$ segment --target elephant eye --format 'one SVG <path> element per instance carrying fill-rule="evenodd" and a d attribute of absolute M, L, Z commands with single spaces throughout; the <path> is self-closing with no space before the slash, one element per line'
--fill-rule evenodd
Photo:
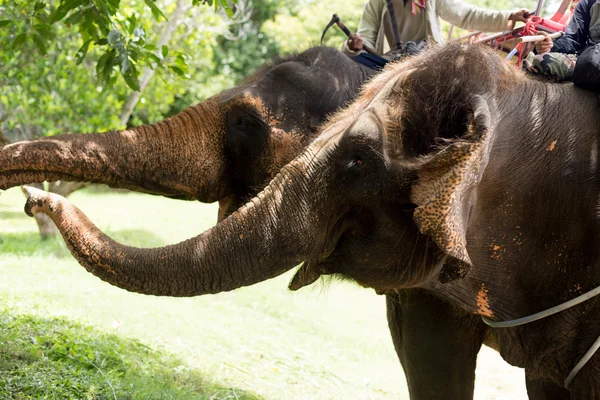
<path fill-rule="evenodd" d="M 241 117 L 236 120 L 236 125 L 239 127 L 246 127 L 250 125 L 248 120 L 245 118 Z"/>
<path fill-rule="evenodd" d="M 234 122 L 236 127 L 244 129 L 256 128 L 260 127 L 263 123 L 261 119 L 254 115 L 250 114 L 245 114 L 236 118 Z"/>
<path fill-rule="evenodd" d="M 348 167 L 362 167 L 364 164 L 364 162 L 360 156 L 356 156 L 348 163 Z"/>

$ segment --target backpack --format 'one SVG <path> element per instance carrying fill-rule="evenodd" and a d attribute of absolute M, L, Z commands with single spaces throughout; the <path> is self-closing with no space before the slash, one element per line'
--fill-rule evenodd
<path fill-rule="evenodd" d="M 597 43 L 586 48 L 579 56 L 573 72 L 573 80 L 574 84 L 582 88 L 598 92 L 600 92 L 600 43 Z"/>

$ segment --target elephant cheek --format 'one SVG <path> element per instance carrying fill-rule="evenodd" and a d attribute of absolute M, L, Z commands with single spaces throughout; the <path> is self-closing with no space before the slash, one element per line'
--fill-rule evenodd
<path fill-rule="evenodd" d="M 302 142 L 302 138 L 307 136 L 291 132 L 287 132 L 278 128 L 272 128 L 269 137 L 269 142 L 268 157 L 270 160 L 269 176 L 275 176 L 281 168 L 297 156 L 302 150 L 305 143 Z"/>

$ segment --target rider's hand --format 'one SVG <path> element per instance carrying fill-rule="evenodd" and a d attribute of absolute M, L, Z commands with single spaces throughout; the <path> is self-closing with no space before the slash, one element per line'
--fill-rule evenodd
<path fill-rule="evenodd" d="M 348 48 L 353 51 L 359 51 L 363 49 L 363 41 L 359 34 L 351 34 L 347 43 L 348 44 Z"/>
<path fill-rule="evenodd" d="M 553 40 L 544 32 L 538 32 L 542 35 L 546 36 L 544 40 L 537 43 L 535 47 L 537 53 L 539 54 L 543 54 L 548 52 L 552 50 L 553 44 Z"/>
<path fill-rule="evenodd" d="M 530 10 L 525 9 L 521 9 L 519 10 L 514 12 L 510 14 L 509 19 L 509 21 L 518 22 L 527 22 L 528 18 L 531 14 Z"/>
<path fill-rule="evenodd" d="M 519 10 L 514 12 L 510 14 L 508 21 L 509 21 L 508 26 L 510 30 L 514 29 L 516 22 L 527 22 L 528 19 L 532 14 L 529 10 L 525 9 L 521 9 Z"/>

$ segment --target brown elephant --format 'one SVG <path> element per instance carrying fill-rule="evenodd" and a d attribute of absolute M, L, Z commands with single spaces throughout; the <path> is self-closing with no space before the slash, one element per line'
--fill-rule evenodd
<path fill-rule="evenodd" d="M 212 229 L 192 239 L 165 248 L 139 249 L 121 245 L 104 236 L 81 212 L 61 197 L 33 190 L 25 208 L 28 213 L 45 212 L 56 222 L 73 254 L 86 269 L 106 281 L 127 290 L 156 295 L 191 296 L 226 291 L 274 277 L 303 262 L 289 286 L 294 290 L 312 283 L 321 275 L 342 275 L 384 294 L 418 288 L 444 301 L 460 321 L 475 321 L 471 315 L 482 315 L 497 320 L 510 320 L 549 308 L 600 285 L 600 253 L 596 250 L 600 232 L 597 215 L 600 181 L 597 159 L 600 129 L 597 95 L 568 86 L 532 81 L 504 64 L 494 53 L 483 48 L 454 45 L 438 49 L 393 66 L 371 81 L 351 107 L 334 117 L 302 154 L 285 166 L 261 193 Z M 559 387 L 600 333 L 600 303 L 590 301 L 549 318 L 516 328 L 480 329 L 478 346 L 466 323 L 466 339 L 479 347 L 485 337 L 493 338 L 505 361 L 524 368 L 529 378 L 550 381 Z M 572 399 L 600 399 L 600 355 L 596 353 L 576 376 L 568 388 Z"/>
<path fill-rule="evenodd" d="M 360 87 L 374 72 L 354 62 L 337 50 L 317 46 L 299 54 L 268 62 L 238 86 L 218 94 L 164 121 L 129 130 L 87 134 L 67 134 L 7 145 L 0 151 L 0 190 L 30 182 L 58 180 L 104 183 L 116 188 L 124 188 L 176 198 L 220 203 L 222 218 L 230 208 L 236 209 L 250 196 L 255 194 L 275 176 L 281 167 L 298 155 L 312 139 L 327 116 L 346 104 L 357 94 Z"/>

